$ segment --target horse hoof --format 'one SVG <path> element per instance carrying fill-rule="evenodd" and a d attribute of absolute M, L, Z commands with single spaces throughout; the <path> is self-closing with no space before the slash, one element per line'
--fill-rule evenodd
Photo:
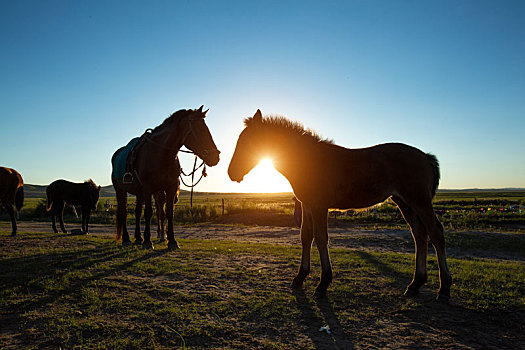
<path fill-rule="evenodd" d="M 143 241 L 141 240 L 136 239 L 134 242 L 134 244 L 138 246 L 138 245 L 142 245 L 143 243 Z"/>
<path fill-rule="evenodd" d="M 122 246 L 130 246 L 132 245 L 131 241 L 127 240 L 129 241 L 122 241 Z"/>
<path fill-rule="evenodd" d="M 14 233 L 11 233 L 11 237 L 15 237 L 16 236 L 16 232 L 12 232 Z"/>
<path fill-rule="evenodd" d="M 150 242 L 149 244 L 145 243 L 142 244 L 142 248 L 145 249 L 152 249 L 153 251 L 154 247 L 153 244 Z"/>
<path fill-rule="evenodd" d="M 180 247 L 177 242 L 173 243 L 168 243 L 168 245 L 167 245 L 169 250 L 176 250 L 180 249 Z"/>
<path fill-rule="evenodd" d="M 404 293 L 405 296 L 408 297 L 414 297 L 418 295 L 419 293 L 419 291 L 414 289 L 409 288 L 408 287 Z"/>
<path fill-rule="evenodd" d="M 437 302 L 448 304 L 449 300 L 450 300 L 450 296 L 449 295 L 441 294 L 438 293 L 436 299 Z"/>

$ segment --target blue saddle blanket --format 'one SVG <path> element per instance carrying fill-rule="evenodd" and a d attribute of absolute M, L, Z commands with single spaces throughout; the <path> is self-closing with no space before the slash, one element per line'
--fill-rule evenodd
<path fill-rule="evenodd" d="M 118 153 L 114 159 L 113 171 L 112 174 L 113 178 L 118 179 L 122 179 L 126 171 L 127 160 L 129 155 L 131 151 L 138 141 L 140 137 L 136 137 L 131 140 L 122 150 L 122 151 Z"/>

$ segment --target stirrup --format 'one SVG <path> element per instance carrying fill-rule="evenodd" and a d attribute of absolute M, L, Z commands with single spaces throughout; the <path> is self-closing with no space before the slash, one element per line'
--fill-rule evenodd
<path fill-rule="evenodd" d="M 132 184 L 133 182 L 133 174 L 132 176 L 131 172 L 126 172 L 123 177 L 123 184 Z"/>

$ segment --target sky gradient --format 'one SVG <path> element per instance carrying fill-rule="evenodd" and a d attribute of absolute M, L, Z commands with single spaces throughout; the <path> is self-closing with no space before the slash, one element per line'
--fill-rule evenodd
<path fill-rule="evenodd" d="M 231 192 L 258 192 L 257 168 L 241 185 L 230 181 L 226 171 L 245 117 L 252 116 L 259 107 L 264 114 L 279 114 L 299 121 L 342 146 L 354 148 L 394 141 L 404 142 L 436 155 L 441 163 L 441 188 L 484 188 L 525 187 L 525 1 L 450 1 L 432 2 L 410 1 L 267 1 L 261 2 L 237 1 L 88 1 L 1 1 L 0 6 L 0 165 L 18 169 L 27 184 L 48 184 L 59 177 L 76 182 L 91 178 L 99 185 L 110 185 L 111 157 L 114 151 L 181 108 L 210 108 L 206 121 L 221 153 L 220 165 L 208 169 L 209 176 L 197 187 L 198 191 Z M 283 177 L 274 173 L 275 191 L 291 190 Z M 192 165 L 192 157 L 182 156 L 185 169 Z"/>

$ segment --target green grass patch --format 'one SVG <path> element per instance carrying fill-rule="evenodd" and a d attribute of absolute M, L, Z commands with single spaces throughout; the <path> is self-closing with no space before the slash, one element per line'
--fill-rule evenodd
<path fill-rule="evenodd" d="M 326 348 L 344 340 L 355 345 L 374 344 L 380 348 L 380 334 L 387 323 L 391 332 L 403 332 L 407 324 L 417 325 L 422 332 L 442 332 L 430 343 L 438 347 L 469 346 L 469 329 L 475 326 L 486 331 L 472 333 L 483 341 L 494 342 L 500 347 L 514 347 L 521 339 L 518 331 L 523 327 L 525 284 L 525 268 L 522 261 L 496 261 L 489 259 L 448 259 L 455 283 L 452 291 L 453 303 L 448 306 L 432 301 L 439 284 L 435 257 L 429 257 L 429 283 L 416 299 L 406 299 L 401 295 L 413 272 L 413 254 L 385 253 L 335 249 L 331 251 L 335 277 L 326 300 L 316 301 L 311 298 L 319 275 L 319 260 L 314 249 L 312 256 L 312 272 L 302 291 L 292 291 L 289 285 L 298 268 L 301 248 L 292 246 L 207 240 L 180 240 L 181 250 L 169 251 L 164 247 L 154 250 L 144 250 L 134 246 L 124 248 L 108 237 L 21 233 L 15 238 L 8 237 L 8 231 L 1 231 L 0 311 L 0 344 L 2 348 L 65 348 L 70 349 L 99 348 L 157 349 L 190 348 Z M 405 346 L 415 342 L 421 333 L 405 334 Z M 332 337 L 318 331 L 319 327 L 329 324 L 333 330 Z"/>

